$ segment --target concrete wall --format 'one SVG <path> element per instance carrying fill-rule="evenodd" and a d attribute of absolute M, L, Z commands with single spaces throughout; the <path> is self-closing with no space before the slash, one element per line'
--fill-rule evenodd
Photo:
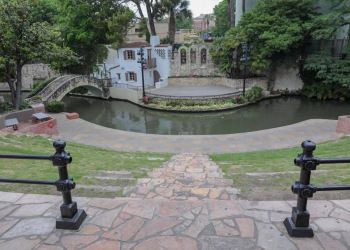
<path fill-rule="evenodd" d="M 31 115 L 35 113 L 34 109 L 26 109 L 28 110 L 23 110 L 15 112 L 14 112 L 8 114 L 4 114 L 0 116 L 0 129 L 2 129 L 6 127 L 5 124 L 5 120 L 11 119 L 13 118 L 17 118 L 18 122 L 22 122 L 26 121 L 31 120 Z"/>
<path fill-rule="evenodd" d="M 127 100 L 134 103 L 138 104 L 142 102 L 141 100 L 142 98 L 142 91 L 135 91 L 130 89 L 126 89 L 120 88 L 111 87 L 110 90 L 111 97 L 116 99 Z"/>
<path fill-rule="evenodd" d="M 302 89 L 304 84 L 303 84 L 302 80 L 299 75 L 299 69 L 290 68 L 284 67 L 286 66 L 282 66 L 278 68 L 277 68 L 275 81 L 274 90 L 283 90 L 296 91 Z"/>
<path fill-rule="evenodd" d="M 237 89 L 243 89 L 243 79 L 230 79 L 217 77 L 213 78 L 169 78 L 168 81 L 168 85 L 170 86 L 193 85 L 220 85 L 230 87 Z M 265 90 L 267 90 L 268 87 L 267 78 L 263 77 L 259 78 L 250 78 L 246 80 L 246 88 L 249 88 L 255 86 L 259 86 Z"/>

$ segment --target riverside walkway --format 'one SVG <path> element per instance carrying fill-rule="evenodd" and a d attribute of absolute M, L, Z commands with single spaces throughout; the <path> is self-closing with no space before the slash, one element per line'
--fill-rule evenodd
<path fill-rule="evenodd" d="M 220 153 L 236 153 L 279 149 L 299 146 L 302 141 L 308 139 L 318 143 L 330 140 L 336 140 L 341 136 L 335 133 L 337 120 L 314 119 L 287 126 L 265 130 L 238 134 L 218 135 L 162 135 L 144 134 L 124 131 L 103 127 L 86 121 L 81 119 L 71 120 L 66 119 L 65 114 L 53 114 L 58 121 L 59 138 L 69 141 L 110 149 L 125 151 L 154 152 L 165 153 L 201 153 L 205 154 Z"/>

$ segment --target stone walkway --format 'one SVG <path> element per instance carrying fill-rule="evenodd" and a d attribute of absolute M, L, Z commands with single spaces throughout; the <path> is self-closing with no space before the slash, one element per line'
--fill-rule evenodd
<path fill-rule="evenodd" d="M 155 152 L 166 153 L 201 153 L 205 154 L 220 153 L 233 153 L 257 151 L 270 150 L 300 146 L 301 142 L 307 139 L 312 140 L 317 143 L 337 139 L 341 136 L 335 133 L 337 121 L 335 120 L 314 119 L 291 125 L 272 129 L 246 133 L 222 135 L 159 135 L 135 133 L 112 129 L 104 127 L 85 121 L 81 119 L 71 120 L 66 119 L 64 114 L 56 114 L 52 115 L 58 120 L 59 137 L 65 140 L 99 147 L 121 151 Z"/>
<path fill-rule="evenodd" d="M 122 199 L 75 198 L 79 207 L 85 209 L 88 216 L 81 228 L 77 231 L 55 230 L 55 219 L 59 214 L 59 207 L 62 202 L 61 197 L 30 194 L 10 193 L 0 192 L 0 250 L 72 250 L 76 249 L 97 250 L 189 250 L 200 249 L 204 250 L 259 249 L 285 250 L 304 249 L 318 249 L 335 250 L 350 249 L 350 200 L 334 201 L 310 201 L 308 205 L 312 220 L 311 224 L 315 232 L 315 237 L 311 239 L 295 239 L 288 236 L 282 222 L 290 213 L 295 201 L 270 201 L 266 202 L 232 201 L 186 201 Z"/>
<path fill-rule="evenodd" d="M 141 178 L 137 180 L 137 186 L 129 188 L 124 188 L 124 196 L 134 198 L 157 199 L 184 200 L 196 201 L 197 200 L 208 200 L 212 199 L 221 200 L 236 200 L 239 193 L 238 189 L 230 187 L 233 183 L 231 179 L 224 179 L 222 171 L 207 155 L 199 154 L 180 154 L 174 156 L 160 168 L 156 168 L 147 174 L 149 178 Z"/>

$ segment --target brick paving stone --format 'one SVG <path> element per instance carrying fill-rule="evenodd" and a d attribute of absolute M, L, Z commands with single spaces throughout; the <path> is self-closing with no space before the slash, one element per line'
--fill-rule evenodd
<path fill-rule="evenodd" d="M 253 238 L 254 236 L 254 232 L 255 228 L 254 226 L 254 222 L 252 219 L 248 218 L 235 218 L 236 222 L 241 233 L 241 237 L 246 238 Z"/>
<path fill-rule="evenodd" d="M 16 203 L 17 204 L 24 204 L 43 203 L 50 203 L 54 204 L 59 202 L 63 203 L 62 198 L 61 196 L 46 195 L 30 194 L 26 194 L 20 198 Z"/>
<path fill-rule="evenodd" d="M 47 203 L 43 204 L 27 204 L 22 206 L 17 210 L 13 213 L 12 212 L 11 216 L 18 217 L 23 217 L 38 216 L 42 214 L 51 207 L 53 206 L 53 204 Z"/>
<path fill-rule="evenodd" d="M 218 219 L 226 217 L 235 216 L 243 214 L 243 212 L 241 208 L 237 202 L 225 201 L 217 201 L 213 202 L 214 201 L 210 202 L 211 214 L 211 219 Z"/>
<path fill-rule="evenodd" d="M 245 249 L 249 249 L 255 245 L 250 240 L 241 238 L 233 237 L 229 237 L 209 236 L 200 236 L 199 239 L 202 245 L 202 250 L 222 250 Z"/>
<path fill-rule="evenodd" d="M 5 207 L 4 209 L 0 210 L 0 220 L 7 216 L 9 214 L 15 209 L 19 206 L 12 206 L 10 207 Z"/>
<path fill-rule="evenodd" d="M 120 242 L 110 241 L 106 240 L 102 240 L 94 243 L 83 249 L 86 250 L 119 250 L 120 248 Z"/>
<path fill-rule="evenodd" d="M 91 220 L 87 223 L 109 228 L 111 227 L 113 222 L 118 215 L 122 208 L 120 207 L 106 212 L 105 212 L 96 216 Z"/>
<path fill-rule="evenodd" d="M 122 245 L 121 250 L 130 250 L 137 244 L 135 243 L 129 243 L 126 242 L 122 243 Z"/>
<path fill-rule="evenodd" d="M 240 234 L 236 229 L 227 226 L 221 221 L 212 221 L 212 223 L 215 229 L 217 235 L 220 236 L 236 236 Z"/>
<path fill-rule="evenodd" d="M 350 223 L 342 220 L 341 219 L 331 218 L 321 218 L 314 220 L 314 222 L 319 228 L 325 232 L 340 231 L 349 231 L 350 229 Z"/>
<path fill-rule="evenodd" d="M 55 219 L 51 218 L 36 218 L 34 219 L 29 219 L 23 220 L 18 223 L 2 236 L 2 238 L 7 238 L 23 236 L 28 235 L 46 235 L 52 232 L 55 227 L 56 222 Z"/>
<path fill-rule="evenodd" d="M 84 224 L 79 231 L 78 234 L 87 235 L 92 235 L 100 231 L 100 228 L 97 226 L 88 224 Z"/>
<path fill-rule="evenodd" d="M 226 219 L 222 220 L 225 221 L 223 222 L 230 226 L 233 227 L 235 227 L 235 222 L 231 219 Z"/>
<path fill-rule="evenodd" d="M 19 238 L 17 238 L 0 244 L 0 250 L 30 250 L 34 248 L 40 241 L 39 239 L 32 240 L 28 240 L 23 237 Z"/>
<path fill-rule="evenodd" d="M 171 202 L 161 201 L 158 203 L 159 211 L 160 215 L 172 217 L 174 216 L 178 216 L 192 209 L 201 205 L 202 205 L 202 203 L 192 202 L 187 202 L 175 201 Z"/>
<path fill-rule="evenodd" d="M 156 189 L 155 187 L 155 192 L 160 195 L 164 197 L 166 197 L 170 198 L 173 194 L 173 189 L 169 188 L 165 188 L 157 187 Z"/>
<path fill-rule="evenodd" d="M 324 249 L 329 250 L 344 250 L 348 249 L 345 245 L 338 240 L 332 237 L 331 237 L 324 233 L 315 233 L 315 235 L 317 238 L 321 243 L 324 248 Z"/>
<path fill-rule="evenodd" d="M 123 213 L 123 212 L 119 214 L 119 217 L 123 219 L 126 219 L 127 220 L 131 218 L 131 215 L 126 213 Z"/>
<path fill-rule="evenodd" d="M 142 203 L 137 201 L 129 201 L 128 203 L 123 210 L 123 212 L 133 215 L 138 215 L 136 216 L 142 217 L 147 219 L 151 219 L 153 216 L 154 211 L 156 202 L 152 200 L 144 200 Z"/>
<path fill-rule="evenodd" d="M 100 237 L 96 236 L 64 236 L 61 240 L 62 245 L 68 250 L 73 250 L 79 247 L 80 248 L 81 248 L 90 244 L 95 241 Z"/>
<path fill-rule="evenodd" d="M 261 202 L 253 201 L 244 201 L 240 202 L 240 203 L 244 210 L 262 210 L 273 211 L 286 212 L 290 212 L 291 214 L 292 209 L 286 202 L 282 201 L 259 201 Z"/>
<path fill-rule="evenodd" d="M 128 241 L 129 240 L 138 232 L 143 225 L 145 221 L 145 220 L 138 217 L 134 217 L 125 223 L 120 225 L 116 228 L 103 234 L 102 237 L 114 240 Z"/>
<path fill-rule="evenodd" d="M 97 207 L 99 208 L 110 209 L 108 210 L 113 209 L 127 202 L 127 200 L 115 200 L 100 198 L 92 198 L 87 204 L 87 205 Z"/>
<path fill-rule="evenodd" d="M 11 219 L 11 220 L 0 222 L 0 236 L 10 229 L 13 226 L 20 220 L 16 219 Z"/>
<path fill-rule="evenodd" d="M 208 215 L 201 213 L 187 229 L 182 232 L 182 233 L 192 237 L 195 238 L 197 237 L 204 228 L 205 227 L 210 224 L 210 220 L 208 219 Z"/>
<path fill-rule="evenodd" d="M 0 191 L 0 202 L 15 202 L 20 199 L 23 195 L 24 194 L 19 193 L 15 193 L 3 192 Z"/>
<path fill-rule="evenodd" d="M 192 188 L 191 191 L 191 193 L 197 195 L 205 197 L 208 195 L 209 191 L 209 189 L 207 188 Z"/>
<path fill-rule="evenodd" d="M 172 219 L 155 217 L 151 220 L 147 222 L 137 234 L 134 240 L 136 241 L 143 238 L 153 235 L 157 234 L 157 233 L 165 231 L 172 228 L 182 222 L 181 220 L 176 220 Z"/>
<path fill-rule="evenodd" d="M 277 229 L 275 225 L 271 224 L 256 222 L 256 224 L 258 231 L 258 246 L 262 247 L 263 249 L 276 250 L 297 250 L 297 248 L 289 241 L 287 237 L 281 234 L 281 232 Z"/>
<path fill-rule="evenodd" d="M 161 237 L 157 237 L 146 240 L 135 246 L 135 250 L 167 250 L 196 250 L 198 249 L 196 241 L 188 238 L 183 237 L 171 236 L 159 236 Z"/>

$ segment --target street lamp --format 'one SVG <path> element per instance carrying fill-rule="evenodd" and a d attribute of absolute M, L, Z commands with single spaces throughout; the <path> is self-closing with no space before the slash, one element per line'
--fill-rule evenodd
<path fill-rule="evenodd" d="M 136 54 L 141 56 L 141 59 L 136 62 L 141 64 L 142 81 L 143 96 L 144 98 L 146 96 L 145 92 L 144 79 L 144 66 L 146 63 L 144 59 L 144 51 L 145 47 L 143 46 L 141 46 L 140 49 L 140 51 Z"/>
<path fill-rule="evenodd" d="M 104 78 L 107 78 L 106 63 L 105 60 L 104 62 L 103 60 L 104 68 Z"/>
<path fill-rule="evenodd" d="M 244 69 L 244 73 L 243 90 L 243 95 L 245 95 L 245 91 L 246 77 L 246 71 L 249 59 L 248 57 L 248 53 L 250 50 L 248 46 L 248 43 L 246 42 L 241 42 L 242 46 L 243 53 L 243 57 L 241 59 L 242 63 L 243 61 Z"/>

